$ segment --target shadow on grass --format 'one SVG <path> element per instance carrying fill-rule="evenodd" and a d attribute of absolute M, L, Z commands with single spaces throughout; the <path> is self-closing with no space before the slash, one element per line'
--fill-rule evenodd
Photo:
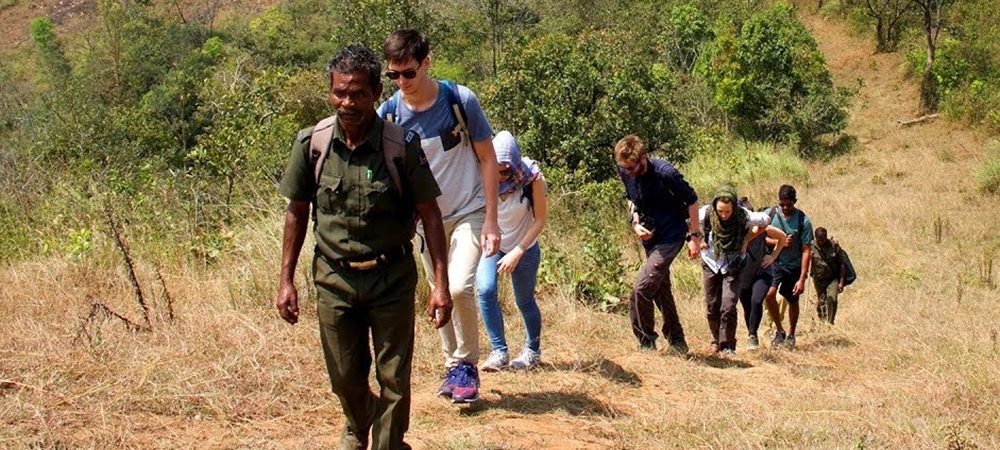
<path fill-rule="evenodd" d="M 642 385 L 642 379 L 636 374 L 627 370 L 620 365 L 605 358 L 599 358 L 587 361 L 561 362 L 545 365 L 540 370 L 571 371 L 599 375 L 613 382 L 628 385 L 634 387 L 638 387 Z"/>
<path fill-rule="evenodd" d="M 610 418 L 619 418 L 626 415 L 610 405 L 595 399 L 586 393 L 578 392 L 552 391 L 525 393 L 505 394 L 499 391 L 491 390 L 490 399 L 482 398 L 478 401 L 465 407 L 460 410 L 460 414 L 472 416 L 477 415 L 488 409 L 501 409 L 521 414 L 538 415 L 559 411 L 564 411 L 573 416 L 598 416 Z M 492 399 L 496 395 L 499 399 Z"/>
<path fill-rule="evenodd" d="M 755 367 L 748 362 L 732 357 L 722 357 L 718 355 L 707 355 L 690 353 L 687 357 L 689 361 L 720 369 L 745 369 Z"/>
<path fill-rule="evenodd" d="M 860 147 L 857 137 L 846 133 L 839 133 L 839 134 L 828 136 L 822 136 L 800 148 L 800 155 L 807 159 L 817 161 L 828 161 L 834 158 L 854 152 Z"/>
<path fill-rule="evenodd" d="M 843 348 L 855 346 L 855 342 L 843 336 L 819 336 L 803 348 L 815 349 L 834 348 Z"/>

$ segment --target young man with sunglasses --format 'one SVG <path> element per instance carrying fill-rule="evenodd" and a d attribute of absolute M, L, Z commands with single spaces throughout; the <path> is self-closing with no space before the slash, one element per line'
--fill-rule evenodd
<path fill-rule="evenodd" d="M 686 234 L 688 238 L 688 257 L 697 258 L 700 252 L 701 236 L 699 230 L 697 194 L 679 171 L 666 161 L 647 157 L 643 141 L 633 134 L 621 139 L 616 145 L 614 154 L 629 203 L 629 223 L 644 247 L 647 258 L 638 275 L 630 301 L 629 308 L 632 329 L 639 342 L 640 349 L 655 350 L 658 335 L 655 329 L 653 306 L 659 309 L 664 321 L 662 332 L 671 350 L 684 354 L 688 349 L 672 293 L 670 277 L 670 265 L 684 245 Z"/>
<path fill-rule="evenodd" d="M 416 30 L 402 29 L 393 33 L 383 45 L 388 71 L 384 74 L 399 87 L 399 101 L 384 102 L 378 109 L 379 115 L 419 134 L 427 160 L 443 194 L 437 199 L 444 220 L 448 261 L 449 288 L 454 306 L 451 322 L 439 329 L 447 374 L 438 394 L 449 398 L 456 403 L 466 403 L 478 400 L 479 380 L 477 365 L 480 357 L 478 325 L 478 310 L 475 295 L 475 275 L 481 255 L 492 257 L 499 249 L 500 233 L 497 220 L 498 168 L 492 142 L 492 129 L 474 93 L 464 86 L 440 83 L 427 74 L 432 64 L 428 39 Z M 418 225 L 417 242 L 425 268 L 430 269 L 431 258 L 423 241 L 423 229 Z M 433 279 L 427 281 L 434 287 Z"/>

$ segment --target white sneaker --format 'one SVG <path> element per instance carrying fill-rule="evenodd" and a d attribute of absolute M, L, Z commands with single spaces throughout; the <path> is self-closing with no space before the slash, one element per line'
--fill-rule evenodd
<path fill-rule="evenodd" d="M 497 350 L 492 350 L 485 362 L 482 365 L 481 370 L 485 372 L 498 372 L 507 368 L 509 361 L 508 352 Z"/>
<path fill-rule="evenodd" d="M 540 353 L 534 351 L 529 348 L 525 348 L 510 364 L 511 368 L 518 370 L 529 370 L 541 364 Z"/>

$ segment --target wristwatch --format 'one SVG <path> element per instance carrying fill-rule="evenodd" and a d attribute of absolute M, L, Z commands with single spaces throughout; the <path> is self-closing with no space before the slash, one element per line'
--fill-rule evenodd
<path fill-rule="evenodd" d="M 701 232 L 697 231 L 695 232 L 690 232 L 688 235 L 687 240 L 693 239 L 696 238 L 701 238 L 702 236 Z"/>

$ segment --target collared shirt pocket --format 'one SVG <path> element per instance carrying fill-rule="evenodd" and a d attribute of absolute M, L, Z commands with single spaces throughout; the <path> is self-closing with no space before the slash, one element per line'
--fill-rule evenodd
<path fill-rule="evenodd" d="M 366 198 L 368 205 L 368 211 L 369 215 L 373 215 L 390 214 L 397 209 L 391 179 L 385 180 L 372 180 L 366 184 Z"/>
<path fill-rule="evenodd" d="M 328 213 L 344 210 L 346 197 L 343 187 L 342 177 L 324 173 L 321 177 L 318 191 L 317 192 L 317 207 L 321 212 Z"/>

